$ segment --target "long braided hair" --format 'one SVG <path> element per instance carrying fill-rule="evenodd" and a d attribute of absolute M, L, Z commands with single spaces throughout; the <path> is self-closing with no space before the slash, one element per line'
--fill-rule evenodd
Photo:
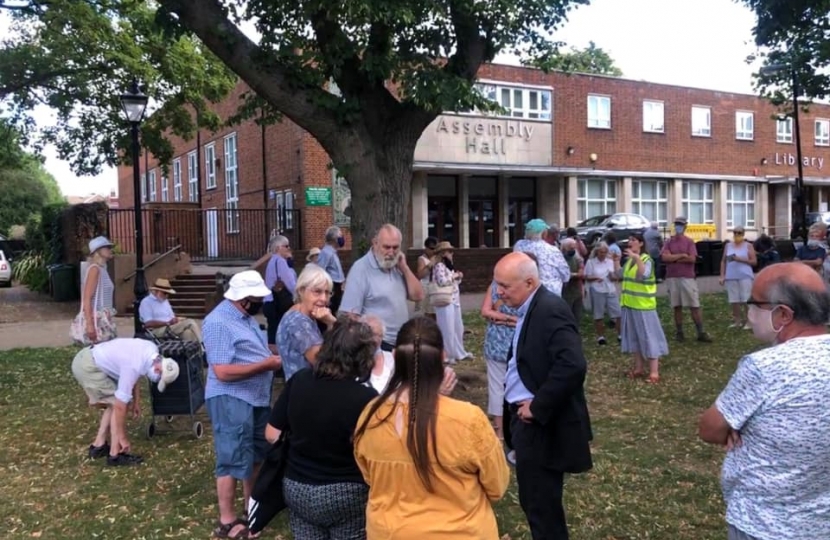
<path fill-rule="evenodd" d="M 443 339 L 439 328 L 433 320 L 425 317 L 419 317 L 406 322 L 397 336 L 395 351 L 395 370 L 384 393 L 372 403 L 362 423 L 355 432 L 355 443 L 369 429 L 373 429 L 392 419 L 399 402 L 401 390 L 409 388 L 409 408 L 407 418 L 406 445 L 421 481 L 427 491 L 433 493 L 432 475 L 433 461 L 441 467 L 437 452 L 436 435 L 437 413 L 440 386 L 444 376 L 443 359 Z M 389 413 L 370 426 L 370 421 L 375 417 L 379 408 L 394 395 L 394 401 Z"/>

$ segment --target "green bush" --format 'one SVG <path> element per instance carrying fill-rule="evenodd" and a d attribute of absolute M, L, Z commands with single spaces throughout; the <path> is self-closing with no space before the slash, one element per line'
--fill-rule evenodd
<path fill-rule="evenodd" d="M 13 268 L 14 278 L 32 291 L 41 292 L 48 292 L 49 286 L 49 273 L 47 268 L 45 256 L 41 252 L 31 251 L 27 251 L 21 257 L 16 260 Z"/>

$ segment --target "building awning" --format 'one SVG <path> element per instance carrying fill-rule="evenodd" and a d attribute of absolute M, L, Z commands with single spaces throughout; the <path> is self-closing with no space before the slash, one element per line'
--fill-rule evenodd
<path fill-rule="evenodd" d="M 782 185 L 784 184 L 795 185 L 795 177 L 770 176 L 766 176 L 767 182 L 771 185 Z M 804 177 L 804 185 L 813 186 L 830 186 L 830 177 Z"/>

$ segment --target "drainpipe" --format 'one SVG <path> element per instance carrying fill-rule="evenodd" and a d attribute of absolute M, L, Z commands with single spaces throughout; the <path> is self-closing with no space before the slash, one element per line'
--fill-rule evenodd
<path fill-rule="evenodd" d="M 268 220 L 268 205 L 269 197 L 267 177 L 267 165 L 266 152 L 267 148 L 266 131 L 265 114 L 263 109 L 261 116 L 261 135 L 262 173 L 263 207 L 264 218 L 263 220 L 264 232 L 266 243 L 270 240 L 270 230 Z"/>

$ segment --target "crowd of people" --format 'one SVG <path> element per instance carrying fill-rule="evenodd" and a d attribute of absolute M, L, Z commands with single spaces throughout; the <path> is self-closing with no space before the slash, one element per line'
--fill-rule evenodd
<path fill-rule="evenodd" d="M 587 311 L 599 346 L 607 346 L 606 332 L 612 328 L 622 353 L 632 355 L 628 376 L 659 384 L 659 359 L 670 350 L 657 310 L 657 281 L 665 276 L 678 341 L 684 341 L 684 308 L 689 310 L 699 342 L 713 341 L 704 329 L 695 274 L 698 251 L 684 232 L 688 220 L 677 216 L 670 239 L 652 233 L 630 235 L 620 247 L 612 233 L 589 249 L 572 228 L 563 232 L 537 218 L 526 223 L 525 236 L 496 265 L 480 310 L 487 323 L 483 346 L 488 382 L 487 411 L 452 397 L 457 381 L 453 366 L 472 357 L 465 348 L 460 299 L 463 270 L 455 267 L 451 243 L 428 237 L 414 272 L 404 260 L 401 231 L 387 223 L 376 232 L 370 250 L 353 264 L 346 276 L 338 251 L 345 243 L 339 227 L 327 229 L 323 248 L 312 252 L 299 276 L 293 268 L 288 239 L 275 235 L 259 264 L 265 271 L 241 271 L 231 278 L 223 299 L 196 329 L 179 321 L 165 303 L 174 291 L 164 279 L 155 283 L 141 318 L 150 332 L 178 332 L 203 341 L 208 367 L 205 397 L 213 432 L 218 519 L 213 532 L 215 538 L 257 538 L 261 527 L 249 528 L 248 503 L 257 473 L 271 444 L 286 444 L 287 454 L 281 486 L 293 535 L 299 539 L 500 538 L 492 503 L 505 495 L 514 464 L 520 504 L 534 540 L 569 538 L 563 500 L 564 476 L 592 469 L 590 445 L 593 435 L 584 388 L 587 368 L 579 322 Z M 830 538 L 830 493 L 825 489 L 830 430 L 830 338 L 825 337 L 830 305 L 823 269 L 827 262 L 826 229 L 818 224 L 792 263 L 783 263 L 763 237 L 753 246 L 738 226 L 724 249 L 720 279 L 726 289 L 735 328 L 747 328 L 772 347 L 747 355 L 714 405 L 700 419 L 700 437 L 728 449 L 723 476 L 730 540 Z M 138 377 L 147 376 L 161 392 L 178 377 L 178 363 L 160 355 L 156 344 L 143 339 L 111 340 L 96 327 L 96 310 L 111 297 L 112 285 L 99 269 L 112 252 L 106 239 L 94 239 L 79 318 L 89 343 L 74 359 L 71 370 L 94 406 L 104 409 L 98 432 L 88 450 L 89 458 L 106 457 L 109 465 L 136 465 L 143 460 L 131 451 L 125 427 L 128 406 L 139 407 Z M 277 375 L 286 381 L 278 396 L 271 395 Z M 264 310 L 268 329 L 263 332 L 255 316 Z M 243 503 L 237 500 L 237 484 L 242 483 Z"/>

